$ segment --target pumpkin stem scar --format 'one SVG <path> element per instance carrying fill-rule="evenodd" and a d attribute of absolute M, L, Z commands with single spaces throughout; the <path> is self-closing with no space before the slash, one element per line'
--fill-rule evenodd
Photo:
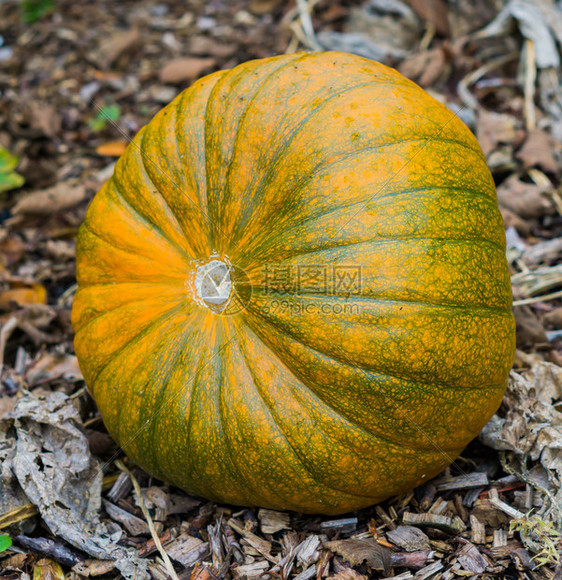
<path fill-rule="evenodd" d="M 203 305 L 216 312 L 220 312 L 228 303 L 231 297 L 232 291 L 231 269 L 224 261 L 213 259 L 208 262 L 199 266 L 196 272 L 194 285 L 198 300 Z"/>

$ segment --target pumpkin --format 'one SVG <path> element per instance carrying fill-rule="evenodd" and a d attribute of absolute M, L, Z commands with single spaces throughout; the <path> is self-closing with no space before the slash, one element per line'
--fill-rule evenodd
<path fill-rule="evenodd" d="M 156 115 L 136 136 L 116 165 L 114 174 L 93 199 L 77 239 L 77 288 L 72 311 L 76 351 L 84 377 L 111 435 L 134 461 L 154 475 L 192 493 L 219 502 L 332 515 L 367 506 L 410 489 L 442 471 L 476 435 L 500 405 L 514 351 L 514 323 L 503 226 L 491 175 L 475 138 L 454 113 L 391 68 L 347 53 L 288 54 L 251 62 L 201 78 Z"/>

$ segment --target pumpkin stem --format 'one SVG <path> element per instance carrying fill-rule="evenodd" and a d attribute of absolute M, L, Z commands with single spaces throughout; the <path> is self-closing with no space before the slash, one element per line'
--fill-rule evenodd
<path fill-rule="evenodd" d="M 197 296 L 204 305 L 216 311 L 216 308 L 225 307 L 231 296 L 232 286 L 232 282 L 230 274 L 230 267 L 224 262 L 220 260 L 214 259 L 197 268 L 195 279 L 195 288 Z"/>

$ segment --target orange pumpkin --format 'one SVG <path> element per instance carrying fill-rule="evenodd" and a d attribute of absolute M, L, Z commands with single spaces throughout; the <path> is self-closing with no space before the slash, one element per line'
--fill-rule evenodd
<path fill-rule="evenodd" d="M 332 514 L 367 506 L 411 488 L 435 475 L 456 457 L 499 407 L 514 352 L 514 324 L 503 228 L 492 179 L 474 136 L 452 112 L 391 68 L 356 56 L 330 52 L 281 56 L 252 62 L 204 77 L 180 95 L 141 130 L 117 164 L 114 175 L 95 196 L 77 239 L 77 291 L 73 308 L 76 352 L 85 378 L 110 433 L 132 459 L 153 474 L 195 494 L 220 502 Z"/>

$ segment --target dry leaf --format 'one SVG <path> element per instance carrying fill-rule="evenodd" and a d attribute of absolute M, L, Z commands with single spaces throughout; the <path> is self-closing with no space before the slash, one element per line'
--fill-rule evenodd
<path fill-rule="evenodd" d="M 398 68 L 399 72 L 416 82 L 423 87 L 429 87 L 435 83 L 446 70 L 446 60 L 445 53 L 442 46 L 440 46 L 431 50 L 413 54 L 404 60 Z"/>
<path fill-rule="evenodd" d="M 521 160 L 525 169 L 533 167 L 539 167 L 546 172 L 552 173 L 556 173 L 558 169 L 556 161 L 553 154 L 555 143 L 551 136 L 541 129 L 535 129 L 528 134 L 523 146 L 516 154 L 516 158 Z"/>
<path fill-rule="evenodd" d="M 27 285 L 19 284 L 18 287 L 14 287 L 0 292 L 0 309 L 7 309 L 13 304 L 23 306 L 33 304 L 46 304 L 47 298 L 47 293 L 45 287 L 39 284 L 35 284 Z"/>
<path fill-rule="evenodd" d="M 192 81 L 196 79 L 204 72 L 216 65 L 216 60 L 213 58 L 206 58 L 186 57 L 184 58 L 178 58 L 173 60 L 164 66 L 160 72 L 159 78 L 161 83 L 168 84 L 178 84 L 183 82 Z"/>
<path fill-rule="evenodd" d="M 516 323 L 516 331 L 517 347 L 524 348 L 530 347 L 536 344 L 545 344 L 549 342 L 540 320 L 534 311 L 528 306 L 524 305 L 514 307 L 514 312 Z"/>
<path fill-rule="evenodd" d="M 482 108 L 478 112 L 476 130 L 477 139 L 486 157 L 496 150 L 500 144 L 516 145 L 524 135 L 520 127 L 520 122 L 512 115 L 487 111 Z"/>
<path fill-rule="evenodd" d="M 450 36 L 450 28 L 448 20 L 448 8 L 444 0 L 406 0 L 407 4 L 417 13 L 420 18 L 431 23 L 439 34 L 446 36 Z"/>
<path fill-rule="evenodd" d="M 4 417 L 4 416 L 12 411 L 16 403 L 16 399 L 12 397 L 4 396 L 0 396 L 0 419 Z"/>
<path fill-rule="evenodd" d="M 60 564 L 52 560 L 45 558 L 41 558 L 34 567 L 33 576 L 33 580 L 65 580 L 65 575 Z"/>
<path fill-rule="evenodd" d="M 116 141 L 112 141 L 101 145 L 96 148 L 96 153 L 101 156 L 119 157 L 125 152 L 128 142 L 123 140 Z"/>
<path fill-rule="evenodd" d="M 20 199 L 12 209 L 12 215 L 49 215 L 71 209 L 86 199 L 86 193 L 84 185 L 71 185 L 65 181 L 50 188 L 32 193 Z"/>
<path fill-rule="evenodd" d="M 82 374 L 79 368 L 78 361 L 76 356 L 68 353 L 60 353 L 55 352 L 51 353 L 45 353 L 37 360 L 32 365 L 27 371 L 25 375 L 26 381 L 32 386 L 42 383 L 62 378 L 71 381 L 83 380 Z"/>
<path fill-rule="evenodd" d="M 135 27 L 125 32 L 119 32 L 113 35 L 110 39 L 106 41 L 101 50 L 102 54 L 101 60 L 104 66 L 111 66 L 122 56 L 126 54 L 131 54 L 141 43 L 141 37 L 139 28 Z"/>
<path fill-rule="evenodd" d="M 41 134 L 49 138 L 53 138 L 57 136 L 61 129 L 61 118 L 59 114 L 52 105 L 38 103 L 33 105 L 29 113 L 30 119 L 30 125 Z"/>
<path fill-rule="evenodd" d="M 332 541 L 323 543 L 325 547 L 341 556 L 353 566 L 358 565 L 365 561 L 372 570 L 382 571 L 388 576 L 391 567 L 392 559 L 392 551 L 389 549 L 380 545 L 373 537 L 368 539 L 353 539 Z"/>
<path fill-rule="evenodd" d="M 562 522 L 562 413 L 559 409 L 559 402 L 562 398 L 562 367 L 542 361 L 523 373 L 511 372 L 507 390 L 501 408 L 506 410 L 501 415 L 495 414 L 479 435 L 483 443 L 497 450 L 508 450 L 514 453 L 511 467 L 515 473 L 525 470 L 534 462 L 539 462 L 526 476 L 537 488 L 546 490 L 554 501 L 541 516 L 544 520 L 550 517 L 558 523 Z"/>
<path fill-rule="evenodd" d="M 250 0 L 249 11 L 256 15 L 262 15 L 270 13 L 280 4 L 282 0 Z"/>
<path fill-rule="evenodd" d="M 530 183 L 526 183 L 520 180 L 517 175 L 512 175 L 497 187 L 497 194 L 499 203 L 521 217 L 527 219 L 539 218 L 546 215 L 555 213 L 554 205 L 551 198 L 544 195 L 545 191 L 543 187 Z"/>
<path fill-rule="evenodd" d="M 119 546 L 105 524 L 100 523 L 99 514 L 101 498 L 102 472 L 89 450 L 88 441 L 84 434 L 80 417 L 70 398 L 60 392 L 53 392 L 43 396 L 28 394 L 20 398 L 13 412 L 0 421 L 0 439 L 4 440 L 2 447 L 2 477 L 0 481 L 0 497 L 5 497 L 5 474 L 7 469 L 15 475 L 28 500 L 36 506 L 49 530 L 75 547 L 96 558 L 113 560 L 125 578 L 147 578 L 147 563 L 136 555 L 135 550 Z"/>

